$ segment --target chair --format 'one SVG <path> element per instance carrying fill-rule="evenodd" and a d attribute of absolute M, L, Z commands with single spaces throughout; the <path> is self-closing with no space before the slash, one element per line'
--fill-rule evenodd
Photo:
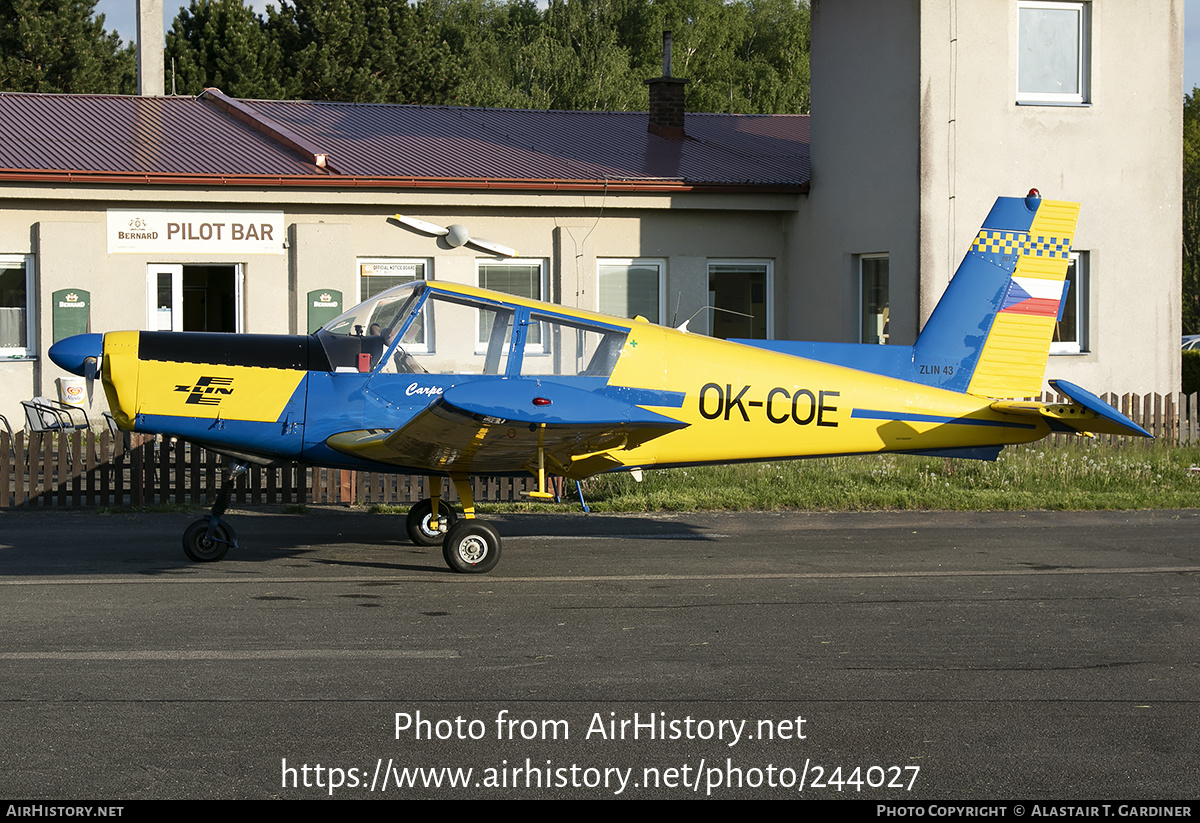
<path fill-rule="evenodd" d="M 21 402 L 25 412 L 27 428 L 30 432 L 44 433 L 53 432 L 65 433 L 76 430 L 85 430 L 90 428 L 90 422 L 84 409 L 66 404 L 46 397 L 35 397 L 30 400 Z M 73 460 L 69 440 L 64 439 L 69 458 Z M 75 415 L 81 415 L 82 423 Z"/>

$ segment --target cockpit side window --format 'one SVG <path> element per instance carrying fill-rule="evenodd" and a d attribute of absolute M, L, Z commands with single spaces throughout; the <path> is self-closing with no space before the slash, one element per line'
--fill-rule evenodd
<path fill-rule="evenodd" d="M 533 313 L 529 319 L 540 328 L 540 338 L 543 343 L 541 353 L 531 351 L 527 346 L 521 368 L 521 374 L 533 376 L 540 375 L 608 377 L 613 371 L 628 334 L 627 330 L 602 324 L 544 314 Z"/>
<path fill-rule="evenodd" d="M 379 373 L 424 374 L 526 375 L 608 377 L 613 371 L 629 331 L 621 327 L 512 305 L 490 299 L 442 291 L 419 282 L 388 290 L 333 320 L 317 333 L 335 371 L 375 371 Z"/>

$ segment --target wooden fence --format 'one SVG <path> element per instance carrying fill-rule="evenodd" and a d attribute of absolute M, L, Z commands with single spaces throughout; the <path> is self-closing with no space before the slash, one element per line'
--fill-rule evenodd
<path fill-rule="evenodd" d="M 68 435 L 16 433 L 15 438 L 0 430 L 0 508 L 138 506 L 210 503 L 220 487 L 225 457 L 178 439 L 124 433 L 114 436 L 106 430 L 101 432 L 77 431 Z M 252 466 L 238 482 L 232 496 L 233 505 L 286 504 L 410 504 L 428 496 L 426 477 L 379 472 L 348 471 L 291 464 L 277 467 Z M 537 486 L 533 478 L 473 477 L 473 493 L 478 501 L 515 501 Z M 451 502 L 458 500 L 451 483 L 444 483 L 443 496 Z"/>
<path fill-rule="evenodd" d="M 74 431 L 71 435 L 18 433 L 13 437 L 0 430 L 0 508 L 51 507 L 143 506 L 210 503 L 221 484 L 223 457 L 182 440 L 127 433 L 114 436 L 106 430 L 99 433 Z M 237 483 L 232 499 L 234 505 L 289 504 L 410 504 L 428 496 L 426 477 L 380 472 L 348 471 L 292 464 L 278 467 L 252 467 Z M 1106 395 L 1103 399 L 1153 433 L 1159 442 L 1184 445 L 1200 443 L 1200 395 L 1130 395 Z M 473 493 L 478 501 L 516 501 L 536 486 L 535 479 L 473 477 Z M 1096 439 L 1105 444 L 1149 444 L 1144 438 L 1103 435 Z M 449 501 L 457 500 L 452 484 L 444 484 L 443 492 Z M 1054 434 L 1051 439 L 1062 443 L 1076 439 L 1074 434 Z M 1065 398 L 1045 395 L 1044 402 L 1067 402 Z"/>

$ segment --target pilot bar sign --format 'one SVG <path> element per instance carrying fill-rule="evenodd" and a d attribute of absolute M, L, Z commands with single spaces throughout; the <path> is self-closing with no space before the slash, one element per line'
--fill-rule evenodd
<path fill-rule="evenodd" d="M 285 238 L 283 212 L 212 211 L 208 212 L 144 209 L 133 210 L 111 209 L 107 211 L 107 244 L 109 253 L 148 253 L 161 254 L 202 252 L 228 254 L 283 254 Z"/>

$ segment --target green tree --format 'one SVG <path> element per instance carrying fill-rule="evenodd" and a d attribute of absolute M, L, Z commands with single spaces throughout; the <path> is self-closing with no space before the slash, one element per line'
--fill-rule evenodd
<path fill-rule="evenodd" d="M 287 88 L 282 77 L 282 54 L 278 43 L 267 30 L 265 21 L 238 0 L 192 0 L 189 8 L 181 9 L 166 37 L 166 65 L 168 73 L 168 87 L 180 94 L 196 94 L 208 87 L 215 87 L 232 96 L 246 98 L 277 99 L 286 96 Z"/>
<path fill-rule="evenodd" d="M 532 0 L 513 0 L 507 3 L 496 0 L 423 0 L 420 8 L 438 22 L 437 34 L 446 44 L 456 63 L 458 81 L 449 102 L 464 105 L 528 108 L 534 107 L 533 79 L 519 68 L 520 50 L 540 36 L 544 16 Z"/>
<path fill-rule="evenodd" d="M 653 0 L 657 29 L 673 31 L 673 75 L 692 80 L 687 92 L 689 111 L 744 113 L 800 113 L 808 111 L 808 80 L 809 6 L 799 0 Z M 656 59 L 657 44 L 651 58 Z"/>
<path fill-rule="evenodd" d="M 289 94 L 308 99 L 356 102 L 432 103 L 446 102 L 457 81 L 457 63 L 452 59 L 447 44 L 441 41 L 427 11 L 391 0 L 283 0 L 278 11 L 268 5 L 268 28 L 276 37 L 283 54 Z"/>
<path fill-rule="evenodd" d="M 0 91 L 18 91 L 48 93 L 133 93 L 136 85 L 136 62 L 132 47 L 123 47 L 118 33 L 104 31 L 104 16 L 93 17 L 94 0 L 0 0 Z"/>
<path fill-rule="evenodd" d="M 1194 88 L 1190 95 L 1185 95 L 1183 103 L 1183 139 L 1182 276 L 1182 329 L 1185 334 L 1200 333 L 1200 88 Z"/>

